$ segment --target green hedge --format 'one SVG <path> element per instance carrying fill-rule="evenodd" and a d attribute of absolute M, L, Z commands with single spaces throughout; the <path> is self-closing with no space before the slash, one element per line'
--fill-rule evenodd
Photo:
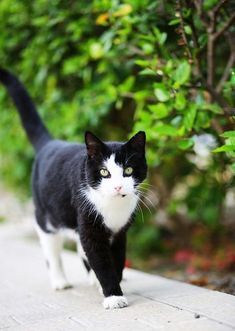
<path fill-rule="evenodd" d="M 69 1 L 55 0 L 51 1 L 1 0 L 0 5 L 0 64 L 17 74 L 26 85 L 37 105 L 41 115 L 55 137 L 76 141 L 83 141 L 83 132 L 88 129 L 93 131 L 105 140 L 126 139 L 133 131 L 146 130 L 148 142 L 147 154 L 150 167 L 150 183 L 157 188 L 159 196 L 159 209 L 164 209 L 171 220 L 176 221 L 181 215 L 182 209 L 191 222 L 200 221 L 212 227 L 216 226 L 221 218 L 224 200 L 231 174 L 225 177 L 220 174 L 230 171 L 231 156 L 223 154 L 211 154 L 206 165 L 200 166 L 195 157 L 201 159 L 195 152 L 195 142 L 198 135 L 207 133 L 213 137 L 218 146 L 224 141 L 220 134 L 231 127 L 231 119 L 225 110 L 234 106 L 234 67 L 228 67 L 226 76 L 222 80 L 230 53 L 230 38 L 235 32 L 232 24 L 214 40 L 213 51 L 214 64 L 208 53 L 211 36 L 221 30 L 229 19 L 230 13 L 234 12 L 233 4 L 227 2 L 218 7 L 219 1 L 211 0 L 204 1 L 201 8 L 199 2 L 191 1 L 159 1 L 141 0 L 121 1 L 115 0 Z M 0 148 L 1 162 L 0 167 L 2 180 L 16 188 L 28 190 L 33 151 L 27 142 L 15 111 L 4 89 L 0 87 Z M 210 30 L 213 17 L 216 17 L 214 29 Z M 183 194 L 174 194 L 183 185 Z M 153 236 L 148 233 L 145 238 Z"/>

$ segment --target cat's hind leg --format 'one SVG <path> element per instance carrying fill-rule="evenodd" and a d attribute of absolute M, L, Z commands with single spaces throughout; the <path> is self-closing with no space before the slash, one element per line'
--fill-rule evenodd
<path fill-rule="evenodd" d="M 58 290 L 66 289 L 71 287 L 71 286 L 66 279 L 63 269 L 61 258 L 61 253 L 63 246 L 63 239 L 59 233 L 47 233 L 40 228 L 39 225 L 36 225 L 36 229 L 40 240 L 40 243 L 44 253 L 48 267 L 51 284 L 53 289 Z"/>

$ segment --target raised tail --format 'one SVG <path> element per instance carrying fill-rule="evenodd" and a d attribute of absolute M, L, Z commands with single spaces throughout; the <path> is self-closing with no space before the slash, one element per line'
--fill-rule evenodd
<path fill-rule="evenodd" d="M 18 79 L 18 78 L 6 70 L 1 68 L 0 69 L 0 81 L 5 85 L 17 108 L 20 115 L 21 121 L 24 128 L 30 141 L 37 152 L 49 141 L 52 139 L 52 138 L 46 127 L 44 125 L 35 107 L 31 98 L 21 82 Z"/>

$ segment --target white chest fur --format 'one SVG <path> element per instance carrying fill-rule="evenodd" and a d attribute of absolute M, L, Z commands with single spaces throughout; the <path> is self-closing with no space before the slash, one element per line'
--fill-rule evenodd
<path fill-rule="evenodd" d="M 108 228 L 114 232 L 118 232 L 122 227 L 126 225 L 135 209 L 137 204 L 138 198 L 135 194 L 131 194 L 124 197 L 120 196 L 116 196 L 112 197 L 103 196 L 97 191 L 91 188 L 87 193 L 87 197 L 89 200 L 95 207 L 98 212 L 102 215 L 103 221 Z"/>

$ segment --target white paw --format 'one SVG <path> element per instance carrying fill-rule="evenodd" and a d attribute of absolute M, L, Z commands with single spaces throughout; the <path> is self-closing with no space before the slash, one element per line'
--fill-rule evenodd
<path fill-rule="evenodd" d="M 96 276 L 94 271 L 92 270 L 90 270 L 88 276 L 89 280 L 89 284 L 92 286 L 98 287 L 96 288 L 98 289 L 100 294 L 102 294 L 103 293 L 102 288 L 99 281 Z"/>
<path fill-rule="evenodd" d="M 110 297 L 106 297 L 103 302 L 103 305 L 105 309 L 113 309 L 122 308 L 128 306 L 128 302 L 126 298 L 123 296 L 108 296 Z"/>
<path fill-rule="evenodd" d="M 52 284 L 52 288 L 55 290 L 61 290 L 71 288 L 72 286 L 73 285 L 69 284 L 67 280 L 63 278 L 59 278 L 57 279 L 53 279 L 51 283 Z"/>

